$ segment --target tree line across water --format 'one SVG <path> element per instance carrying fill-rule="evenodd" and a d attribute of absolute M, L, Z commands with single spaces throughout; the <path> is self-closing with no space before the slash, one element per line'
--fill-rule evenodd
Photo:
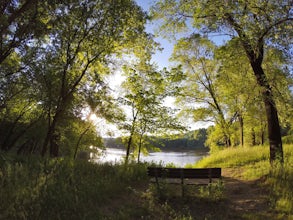
<path fill-rule="evenodd" d="M 193 131 L 192 131 L 179 135 L 171 135 L 167 137 L 155 137 L 149 136 L 147 137 L 148 143 L 145 147 L 147 151 L 182 151 L 191 150 L 189 151 L 195 150 L 208 151 L 208 149 L 205 145 L 207 130 L 205 129 L 201 129 Z M 114 148 L 125 149 L 125 144 L 123 144 L 123 137 L 119 137 L 115 138 L 105 138 L 103 139 L 105 147 L 108 148 Z"/>

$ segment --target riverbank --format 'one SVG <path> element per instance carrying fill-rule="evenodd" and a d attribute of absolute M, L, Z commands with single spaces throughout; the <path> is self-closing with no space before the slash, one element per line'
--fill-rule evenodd
<path fill-rule="evenodd" d="M 180 186 L 166 186 L 164 195 L 159 197 L 153 184 L 150 184 L 146 172 L 147 163 L 123 165 L 95 164 L 82 161 L 75 161 L 59 159 L 26 158 L 0 154 L 0 219 L 146 219 L 292 219 L 293 212 L 292 205 L 293 174 L 292 170 L 293 154 L 292 146 L 285 146 L 285 164 L 283 168 L 277 168 L 270 170 L 267 157 L 268 147 L 237 148 L 219 152 L 204 159 L 195 166 L 223 166 L 223 184 L 216 184 L 210 189 L 187 186 L 187 196 L 182 198 L 179 192 Z"/>

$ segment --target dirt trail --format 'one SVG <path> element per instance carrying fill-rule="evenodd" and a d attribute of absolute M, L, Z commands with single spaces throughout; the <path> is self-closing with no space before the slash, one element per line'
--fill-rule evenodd
<path fill-rule="evenodd" d="M 145 216 L 145 219 L 182 219 L 177 217 L 180 216 L 190 217 L 195 220 L 199 219 L 200 220 L 206 219 L 207 220 L 293 220 L 273 210 L 270 206 L 269 195 L 269 191 L 264 184 L 264 179 L 248 181 L 241 178 L 242 174 L 241 168 L 224 168 L 222 170 L 224 195 L 219 197 L 205 197 L 198 196 L 199 188 L 193 185 L 186 185 L 186 196 L 182 198 L 181 191 L 181 185 L 173 184 L 175 185 L 170 186 L 170 192 L 164 197 L 160 198 L 156 197 L 156 200 L 151 200 L 152 202 L 146 199 L 148 205 L 154 205 L 147 210 L 152 210 L 151 214 Z M 145 193 L 148 189 L 146 184 L 142 184 L 138 190 Z M 135 203 L 142 203 L 144 202 L 139 200 Z M 215 195 L 217 195 L 217 191 L 214 191 Z M 128 195 L 126 200 L 130 200 Z"/>
<path fill-rule="evenodd" d="M 235 175 L 235 172 L 241 172 L 240 170 L 236 171 L 233 169 L 223 169 L 223 180 L 225 185 L 225 189 L 224 194 L 227 200 L 228 205 L 231 210 L 233 210 L 236 215 L 240 214 L 239 215 L 244 217 L 244 219 L 277 219 L 277 213 L 272 212 L 269 205 L 269 194 L 268 190 L 260 185 L 261 181 L 259 180 L 255 180 L 251 181 L 243 180 L 239 177 L 241 175 Z"/>

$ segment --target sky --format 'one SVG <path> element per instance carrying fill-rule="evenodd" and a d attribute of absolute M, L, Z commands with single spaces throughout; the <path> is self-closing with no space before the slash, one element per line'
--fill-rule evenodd
<path fill-rule="evenodd" d="M 167 67 L 173 64 L 168 60 L 170 59 L 173 50 L 174 44 L 174 43 L 168 40 L 158 36 L 156 36 L 155 39 L 156 42 L 160 43 L 160 44 L 163 49 L 162 51 L 159 51 L 155 54 L 154 54 L 152 59 L 159 67 L 161 70 L 163 67 Z M 136 3 L 140 6 L 147 12 L 149 12 L 150 7 L 154 4 L 155 0 L 135 0 Z M 222 45 L 228 38 L 227 36 L 221 35 L 216 35 L 212 37 L 211 36 L 209 37 L 211 41 L 212 41 L 217 45 Z M 154 20 L 153 24 L 149 23 L 146 26 L 146 31 L 150 33 L 155 34 L 155 30 L 159 27 L 157 26 Z"/>
<path fill-rule="evenodd" d="M 162 51 L 159 51 L 155 54 L 154 54 L 152 59 L 160 68 L 167 67 L 170 65 L 169 59 L 172 53 L 173 49 L 174 46 L 172 42 L 161 37 L 156 37 L 155 40 L 156 42 L 160 43 L 160 44 L 163 49 Z M 153 4 L 154 0 L 135 0 L 138 5 L 142 7 L 142 9 L 148 12 L 150 8 L 151 5 Z M 155 33 L 155 28 L 156 30 L 157 26 L 155 23 L 153 24 L 148 23 L 146 26 L 146 31 L 153 34 Z"/>

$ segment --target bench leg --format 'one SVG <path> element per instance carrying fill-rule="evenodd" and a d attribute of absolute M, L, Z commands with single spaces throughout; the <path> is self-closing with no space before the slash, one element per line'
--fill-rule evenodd
<path fill-rule="evenodd" d="M 184 178 L 181 178 L 182 192 L 182 196 L 183 198 L 185 193 L 184 190 Z"/>
<path fill-rule="evenodd" d="M 158 192 L 161 197 L 161 191 L 158 179 L 157 175 L 156 177 L 156 183 Z"/>

